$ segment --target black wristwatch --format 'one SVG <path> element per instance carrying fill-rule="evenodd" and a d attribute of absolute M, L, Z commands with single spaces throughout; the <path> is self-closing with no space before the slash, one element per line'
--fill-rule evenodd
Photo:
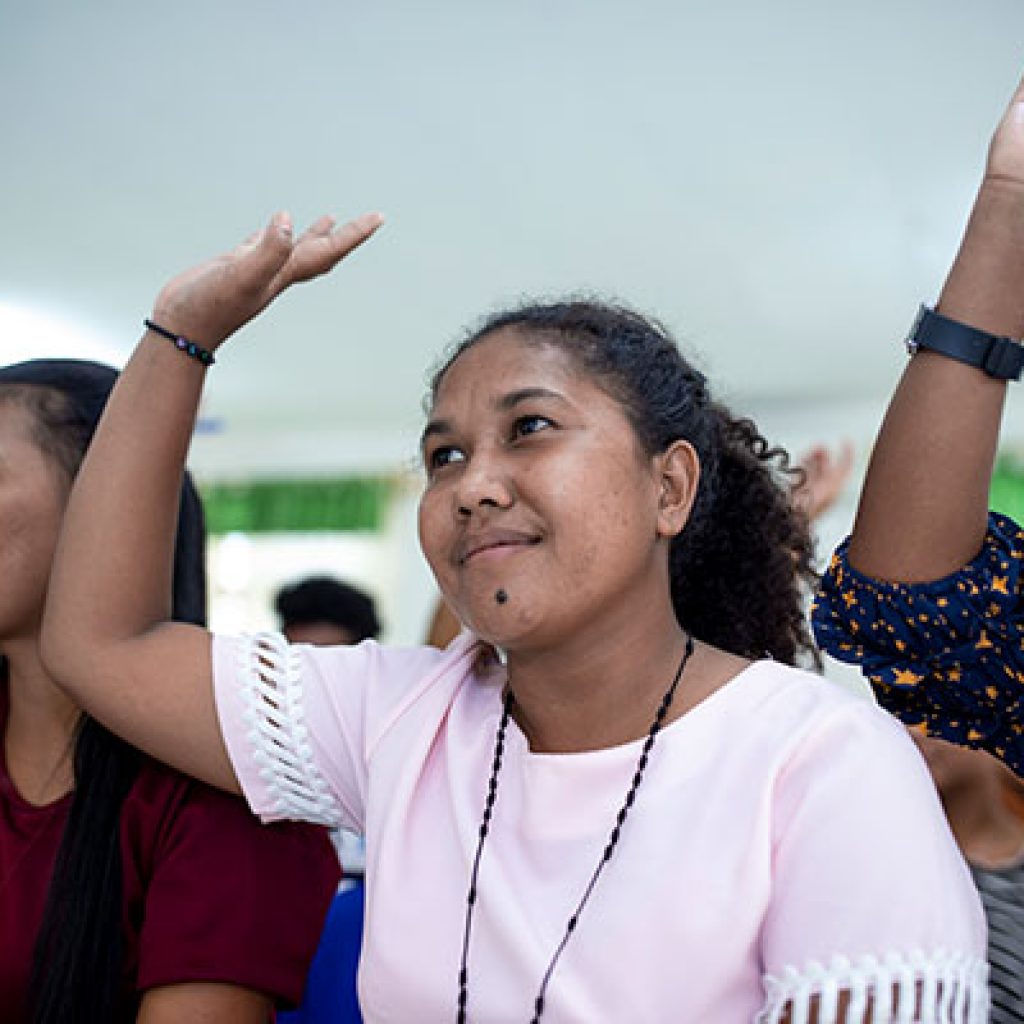
<path fill-rule="evenodd" d="M 933 351 L 981 370 L 994 379 L 1019 380 L 1024 369 L 1024 346 L 1011 338 L 993 335 L 951 319 L 922 304 L 906 341 L 907 350 L 912 355 L 920 349 Z"/>

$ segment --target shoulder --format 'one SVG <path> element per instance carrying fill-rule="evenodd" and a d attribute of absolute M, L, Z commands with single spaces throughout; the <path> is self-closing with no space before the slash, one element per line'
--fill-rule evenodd
<path fill-rule="evenodd" d="M 798 671 L 773 667 L 763 681 L 767 692 L 762 718 L 772 718 L 777 726 L 778 755 L 771 780 L 772 903 L 765 932 L 766 969 L 772 975 L 828 963 L 839 951 L 852 961 L 866 955 L 882 961 L 888 956 L 908 957 L 920 950 L 930 957 L 945 949 L 968 958 L 963 963 L 981 964 L 984 950 L 984 923 L 980 904 L 965 864 L 952 838 L 927 767 L 905 728 L 867 699 L 843 690 L 838 684 Z M 751 728 L 766 727 L 755 716 Z"/>
<path fill-rule="evenodd" d="M 810 789 L 832 791 L 837 797 L 847 794 L 857 799 L 869 794 L 885 802 L 923 803 L 931 811 L 936 803 L 933 785 L 923 761 L 905 728 L 866 694 L 857 693 L 829 679 L 798 669 L 765 661 L 756 663 L 747 670 L 743 683 L 744 729 L 764 751 L 763 763 L 774 764 L 776 801 L 798 800 Z"/>
<path fill-rule="evenodd" d="M 753 662 L 679 721 L 691 723 L 678 732 L 680 746 L 709 771 L 726 772 L 721 750 L 729 750 L 729 762 L 738 784 L 759 787 L 774 806 L 798 802 L 809 789 L 841 800 L 847 792 L 862 791 L 865 774 L 913 779 L 912 788 L 931 787 L 923 762 L 902 726 L 875 704 L 866 691 L 858 692 L 816 674 L 767 660 Z"/>
<path fill-rule="evenodd" d="M 844 685 L 812 672 L 768 660 L 753 662 L 734 682 L 741 682 L 743 690 L 741 702 L 755 727 L 759 721 L 764 727 L 780 731 L 788 738 L 788 745 L 793 750 L 812 740 L 820 730 L 830 727 L 851 727 L 868 734 L 891 738 L 902 735 L 902 728 L 864 692 L 853 690 Z"/>
<path fill-rule="evenodd" d="M 323 920 L 341 873 L 336 856 L 325 829 L 293 821 L 262 826 L 239 798 L 194 781 L 150 760 L 145 762 L 123 810 L 122 830 L 126 916 L 138 953 L 138 990 L 189 982 L 217 981 L 255 989 L 293 1003 L 300 999 L 306 971 L 315 951 Z"/>
<path fill-rule="evenodd" d="M 805 829 L 827 821 L 833 839 L 856 848 L 871 836 L 877 851 L 889 850 L 890 868 L 901 862 L 911 871 L 913 858 L 939 860 L 946 866 L 934 877 L 960 877 L 965 869 L 954 847 L 929 770 L 905 727 L 866 697 L 861 697 L 828 680 L 797 670 L 774 666 L 761 668 L 764 696 L 758 714 L 751 716 L 751 727 L 775 739 L 777 753 L 772 790 L 774 830 L 777 840 L 803 835 Z M 793 856 L 803 856 L 799 848 L 792 847 Z"/>

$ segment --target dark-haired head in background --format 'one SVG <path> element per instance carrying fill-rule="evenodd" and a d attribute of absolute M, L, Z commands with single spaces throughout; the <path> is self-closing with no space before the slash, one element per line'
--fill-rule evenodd
<path fill-rule="evenodd" d="M 275 609 L 280 619 L 282 632 L 291 643 L 308 643 L 322 646 L 356 644 L 366 639 L 376 639 L 380 632 L 380 625 L 372 598 L 359 589 L 334 578 L 318 575 L 281 588 L 275 599 Z"/>

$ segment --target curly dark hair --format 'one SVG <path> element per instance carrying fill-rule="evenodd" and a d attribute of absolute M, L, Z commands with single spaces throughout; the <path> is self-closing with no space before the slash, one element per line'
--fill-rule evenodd
<path fill-rule="evenodd" d="M 804 604 L 806 592 L 816 582 L 813 543 L 806 517 L 794 507 L 789 493 L 800 475 L 784 449 L 769 444 L 751 420 L 734 417 L 725 406 L 711 399 L 705 377 L 685 360 L 672 336 L 662 324 L 626 307 L 590 300 L 571 300 L 546 304 L 527 304 L 493 314 L 459 343 L 431 380 L 432 399 L 448 369 L 465 351 L 501 329 L 513 329 L 533 343 L 558 346 L 623 407 L 643 449 L 653 456 L 681 438 L 692 444 L 700 461 L 701 475 L 689 522 L 669 548 L 672 600 L 680 625 L 706 642 L 747 658 L 769 657 L 791 665 L 802 659 L 818 667 L 820 660 L 810 634 Z"/>

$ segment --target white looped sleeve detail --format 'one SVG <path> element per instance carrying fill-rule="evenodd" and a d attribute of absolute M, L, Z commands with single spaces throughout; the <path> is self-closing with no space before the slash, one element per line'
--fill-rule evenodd
<path fill-rule="evenodd" d="M 247 741 L 251 746 L 255 763 L 273 801 L 273 811 L 277 816 L 337 827 L 341 820 L 339 807 L 315 761 L 305 718 L 299 656 L 278 633 L 262 633 L 237 638 L 238 676 L 242 690 Z"/>
<path fill-rule="evenodd" d="M 765 975 L 766 1002 L 756 1024 L 847 1024 L 961 1024 L 987 1024 L 989 1017 L 988 964 L 977 956 L 939 951 L 927 956 L 919 951 L 910 954 L 890 953 L 884 957 L 864 956 L 855 959 L 836 955 L 827 965 L 815 962 L 799 970 L 789 966 L 779 976 Z"/>

